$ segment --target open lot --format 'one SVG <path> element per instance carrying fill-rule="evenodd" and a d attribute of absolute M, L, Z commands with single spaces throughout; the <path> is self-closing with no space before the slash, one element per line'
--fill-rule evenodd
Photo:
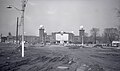
<path fill-rule="evenodd" d="M 99 48 L 83 48 L 73 49 L 69 49 L 69 47 L 67 47 L 56 45 L 52 45 L 41 47 L 28 47 L 25 51 L 25 57 L 23 58 L 21 57 L 21 53 L 17 48 L 16 50 L 15 45 L 7 44 L 0 44 L 0 71 L 120 71 L 120 50 L 118 49 L 113 49 L 105 48 L 107 49 Z"/>

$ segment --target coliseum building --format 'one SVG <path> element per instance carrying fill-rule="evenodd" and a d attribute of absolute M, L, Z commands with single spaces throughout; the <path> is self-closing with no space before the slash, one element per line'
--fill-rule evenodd
<path fill-rule="evenodd" d="M 81 43 L 85 41 L 83 41 L 84 35 L 84 31 L 83 27 L 80 27 L 79 34 L 78 36 L 75 36 L 73 32 L 66 32 L 62 31 L 58 32 L 52 32 L 51 35 L 47 35 L 47 32 L 46 34 L 45 29 L 43 25 L 40 25 L 39 34 L 39 41 L 37 42 L 41 43 L 45 43 L 44 44 L 48 43 L 57 44 L 72 43 Z"/>

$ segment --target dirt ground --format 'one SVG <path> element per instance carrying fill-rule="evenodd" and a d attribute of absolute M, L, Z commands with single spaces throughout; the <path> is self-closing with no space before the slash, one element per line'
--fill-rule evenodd
<path fill-rule="evenodd" d="M 21 56 L 21 52 L 17 49 L 16 49 L 14 45 L 10 44 L 9 45 L 3 44 L 0 43 L 0 71 L 120 71 L 120 50 L 118 49 L 112 49 L 106 48 L 108 49 L 100 48 L 83 48 L 73 49 L 69 49 L 69 47 L 67 47 L 56 45 L 52 45 L 41 47 L 28 47 L 25 51 L 25 56 L 23 59 Z"/>

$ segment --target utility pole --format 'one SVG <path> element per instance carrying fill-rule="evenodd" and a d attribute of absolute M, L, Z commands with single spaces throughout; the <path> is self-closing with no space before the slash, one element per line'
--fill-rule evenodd
<path fill-rule="evenodd" d="M 16 32 L 16 44 L 18 44 L 18 28 L 19 18 L 17 16 L 17 21 Z"/>
<path fill-rule="evenodd" d="M 26 0 L 22 0 L 22 13 L 21 17 L 22 29 L 22 57 L 24 57 L 24 16 L 26 4 Z"/>

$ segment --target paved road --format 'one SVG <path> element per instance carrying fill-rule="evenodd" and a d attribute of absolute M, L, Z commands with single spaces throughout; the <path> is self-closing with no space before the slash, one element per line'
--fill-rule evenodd
<path fill-rule="evenodd" d="M 0 62 L 0 71 L 120 71 L 120 50 L 116 49 L 110 49 L 92 48 L 84 48 L 74 49 L 70 49 L 67 47 L 52 45 L 51 46 L 39 47 L 34 47 L 28 48 L 25 52 L 25 57 L 23 58 L 21 58 L 21 52 L 19 52 L 16 50 L 8 50 L 4 51 L 1 47 L 0 50 L 1 50 L 0 57 L 1 55 Z"/>

